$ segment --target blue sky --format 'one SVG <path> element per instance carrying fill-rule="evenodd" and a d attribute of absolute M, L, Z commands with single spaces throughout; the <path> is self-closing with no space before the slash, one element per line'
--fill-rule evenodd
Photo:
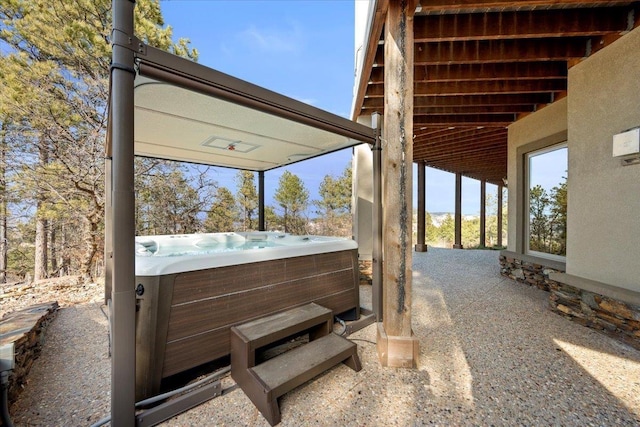
<path fill-rule="evenodd" d="M 538 185 L 542 186 L 548 192 L 563 181 L 563 177 L 567 177 L 567 157 L 568 151 L 566 147 L 550 151 L 545 151 L 537 155 L 533 155 L 529 158 L 530 182 L 530 187 Z"/>
<path fill-rule="evenodd" d="M 182 37 L 189 38 L 193 47 L 199 50 L 199 63 L 342 116 L 349 117 L 354 83 L 354 2 L 349 0 L 317 1 L 227 1 L 173 0 L 160 2 L 165 23 L 173 27 L 175 39 Z M 351 160 L 351 149 L 286 167 L 304 181 L 312 199 L 318 199 L 317 189 L 325 174 L 339 176 Z M 431 212 L 454 212 L 454 175 L 427 167 L 427 210 Z M 463 179 L 463 214 L 479 214 L 479 182 L 471 179 Z M 282 169 L 265 173 L 266 203 L 272 205 L 272 194 L 276 190 Z M 214 179 L 235 192 L 234 171 L 219 169 L 214 174 Z M 488 185 L 487 194 L 495 194 L 496 186 Z"/>

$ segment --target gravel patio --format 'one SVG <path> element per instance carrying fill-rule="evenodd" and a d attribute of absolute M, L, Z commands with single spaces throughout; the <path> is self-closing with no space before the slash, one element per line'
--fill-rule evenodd
<path fill-rule="evenodd" d="M 420 339 L 420 357 L 418 370 L 382 369 L 377 361 L 374 324 L 350 336 L 358 344 L 363 370 L 357 373 L 341 364 L 280 399 L 283 426 L 317 425 L 321 426 L 498 425 L 552 425 L 575 426 L 598 425 L 640 426 L 640 352 L 595 331 L 571 322 L 549 311 L 547 292 L 514 282 L 499 275 L 498 252 L 430 248 L 428 253 L 414 253 L 413 310 L 413 331 Z M 49 328 L 42 354 L 32 368 L 27 386 L 10 410 L 15 426 L 87 426 L 108 415 L 110 400 L 110 360 L 107 354 L 107 321 L 100 304 L 102 290 L 97 286 L 93 302 L 62 308 Z M 206 403 L 163 424 L 169 426 L 269 425 L 240 389 L 236 390 Z M 370 305 L 370 286 L 361 287 L 363 306 Z M 232 387 L 233 381 L 226 377 L 222 387 Z"/>

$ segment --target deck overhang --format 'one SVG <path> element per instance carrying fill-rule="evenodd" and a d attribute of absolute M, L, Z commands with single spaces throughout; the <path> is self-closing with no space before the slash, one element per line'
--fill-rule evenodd
<path fill-rule="evenodd" d="M 566 96 L 568 68 L 607 46 L 638 25 L 640 9 L 639 1 L 557 0 L 479 0 L 461 1 L 443 0 L 427 1 L 415 2 L 414 25 L 414 57 L 413 160 L 435 168 L 500 185 L 507 179 L 507 127 L 512 123 Z M 390 0 L 373 0 L 370 4 L 366 36 L 362 49 L 363 58 L 359 61 L 352 114 L 353 118 L 385 110 L 384 91 L 385 78 L 384 27 Z"/>

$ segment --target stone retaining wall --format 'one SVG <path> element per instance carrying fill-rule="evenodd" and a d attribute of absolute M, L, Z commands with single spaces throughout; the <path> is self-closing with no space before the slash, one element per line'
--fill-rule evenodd
<path fill-rule="evenodd" d="M 569 319 L 581 324 L 601 331 L 614 338 L 640 350 L 640 306 L 629 304 L 597 293 L 591 292 L 566 284 L 555 281 L 549 278 L 549 274 L 561 271 L 533 262 L 521 260 L 513 257 L 500 255 L 501 274 L 514 280 L 549 292 L 549 304 L 551 310 Z"/>
<path fill-rule="evenodd" d="M 543 290 L 548 291 L 555 282 L 549 279 L 549 274 L 553 272 L 561 272 L 561 271 L 547 267 L 543 265 L 521 260 L 516 258 L 500 255 L 501 274 L 518 282 L 525 283 Z"/>
<path fill-rule="evenodd" d="M 0 321 L 0 346 L 14 342 L 15 368 L 10 375 L 9 402 L 14 402 L 24 386 L 29 372 L 35 360 L 39 357 L 44 339 L 44 330 L 53 319 L 58 308 L 58 302 L 51 302 L 32 306 L 5 315 Z"/>
<path fill-rule="evenodd" d="M 550 292 L 550 306 L 552 310 L 578 323 L 601 331 L 640 350 L 640 306 L 625 303 L 602 295 L 577 288 L 573 286 L 561 283 L 553 282 Z"/>

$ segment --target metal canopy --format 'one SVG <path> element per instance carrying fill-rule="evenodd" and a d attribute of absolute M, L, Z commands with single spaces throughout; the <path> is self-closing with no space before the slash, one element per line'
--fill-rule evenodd
<path fill-rule="evenodd" d="M 147 46 L 146 54 L 137 60 L 134 95 L 135 120 L 134 149 L 136 155 L 256 171 L 265 171 L 353 146 L 365 142 L 373 144 L 373 130 L 365 126 L 176 56 Z"/>

